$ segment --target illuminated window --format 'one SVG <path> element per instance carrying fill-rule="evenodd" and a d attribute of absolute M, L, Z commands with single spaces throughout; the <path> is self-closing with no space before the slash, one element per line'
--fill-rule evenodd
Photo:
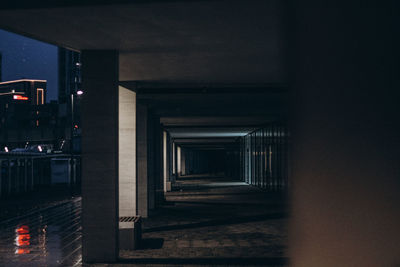
<path fill-rule="evenodd" d="M 44 103 L 44 89 L 40 88 L 37 88 L 37 95 L 36 99 L 37 101 L 37 105 L 43 105 Z"/>

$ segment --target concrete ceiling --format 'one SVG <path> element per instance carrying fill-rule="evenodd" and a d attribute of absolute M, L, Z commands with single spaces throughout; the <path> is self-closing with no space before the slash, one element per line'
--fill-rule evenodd
<path fill-rule="evenodd" d="M 120 81 L 159 81 L 226 82 L 259 82 L 278 83 L 287 81 L 285 60 L 286 44 L 283 1 L 275 0 L 261 1 L 255 0 L 243 1 L 153 1 L 149 3 L 124 4 L 62 7 L 52 7 L 51 1 L 47 1 L 49 8 L 39 4 L 40 9 L 33 6 L 29 9 L 0 9 L 0 28 L 8 30 L 61 46 L 78 50 L 91 49 L 116 49 L 120 51 Z"/>
<path fill-rule="evenodd" d="M 114 1 L 102 0 L 106 5 L 99 5 L 94 1 L 73 1 L 69 7 L 66 1 L 51 1 L 39 0 L 37 5 L 30 4 L 23 8 L 10 1 L 6 0 L 7 9 L 0 7 L 0 28 L 64 47 L 77 50 L 94 49 L 119 49 L 119 78 L 122 86 L 137 90 L 138 101 L 147 105 L 176 140 L 180 140 L 187 146 L 207 145 L 207 147 L 221 148 L 263 124 L 284 118 L 286 113 L 287 71 L 286 49 L 287 45 L 284 1 L 276 0 L 204 1 L 130 1 L 118 0 Z M 152 84 L 138 88 L 137 83 L 144 85 Z"/>
<path fill-rule="evenodd" d="M 287 92 L 282 87 L 279 92 L 273 91 L 269 91 L 265 88 L 261 92 L 253 87 L 248 87 L 248 93 L 238 92 L 232 88 L 230 93 L 201 93 L 194 90 L 190 90 L 186 93 L 177 93 L 176 89 L 170 93 L 166 93 L 171 88 L 161 89 L 164 93 L 137 93 L 138 101 L 147 104 L 155 115 L 160 117 L 160 122 L 164 128 L 168 130 L 172 137 L 178 139 L 182 138 L 187 139 L 191 139 L 191 145 L 194 141 L 197 143 L 204 142 L 205 138 L 211 139 L 216 138 L 221 142 L 221 138 L 225 138 L 230 142 L 235 142 L 238 137 L 243 136 L 268 123 L 285 120 L 285 115 L 287 112 Z M 204 143 L 210 144 L 210 140 Z M 219 146 L 222 143 L 217 142 Z"/>

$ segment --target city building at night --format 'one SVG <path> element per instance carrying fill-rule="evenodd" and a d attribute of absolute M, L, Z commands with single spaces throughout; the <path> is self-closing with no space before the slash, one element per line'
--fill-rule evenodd
<path fill-rule="evenodd" d="M 80 150 L 81 123 L 80 118 L 80 108 L 81 98 L 80 93 L 82 93 L 81 84 L 81 65 L 80 54 L 81 53 L 60 47 L 58 50 L 58 71 L 59 75 L 58 92 L 58 105 L 59 109 L 58 114 L 58 132 L 59 140 L 65 140 L 65 149 L 73 149 L 78 153 Z M 71 147 L 71 137 L 72 136 L 73 144 Z"/>
<path fill-rule="evenodd" d="M 0 83 L 0 134 L 0 142 L 3 147 L 7 146 L 10 149 L 25 146 L 27 142 L 32 144 L 39 143 L 49 143 L 53 144 L 56 140 L 57 115 L 58 111 L 56 102 L 46 103 L 46 80 L 23 79 L 12 81 L 5 81 Z"/>

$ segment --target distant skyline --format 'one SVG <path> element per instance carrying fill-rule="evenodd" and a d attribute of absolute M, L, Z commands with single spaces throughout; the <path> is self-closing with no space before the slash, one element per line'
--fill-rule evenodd
<path fill-rule="evenodd" d="M 47 80 L 47 101 L 53 100 L 57 100 L 58 94 L 58 47 L 54 45 L 49 44 L 19 35 L 2 30 L 0 30 L 0 52 L 2 55 L 2 81 L 22 79 L 22 78 L 35 79 L 42 79 Z"/>

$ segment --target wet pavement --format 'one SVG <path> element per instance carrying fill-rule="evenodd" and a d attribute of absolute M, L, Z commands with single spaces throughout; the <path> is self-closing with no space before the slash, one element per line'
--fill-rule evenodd
<path fill-rule="evenodd" d="M 134 251 L 120 251 L 120 259 L 118 263 L 110 264 L 96 264 L 83 266 L 251 266 L 287 266 L 287 217 L 286 198 L 283 194 L 267 192 L 241 182 L 221 177 L 188 176 L 177 181 L 173 192 L 167 193 L 166 200 L 160 208 L 151 212 L 151 217 L 143 220 L 143 238 L 140 248 Z M 54 202 L 38 209 L 27 211 L 21 216 L 0 221 L 0 266 L 82 266 L 81 247 L 81 197 L 71 199 Z"/>
<path fill-rule="evenodd" d="M 286 196 L 278 193 L 269 193 L 239 181 L 233 181 L 229 178 L 217 177 L 186 176 L 179 179 L 174 187 L 174 191 L 167 193 L 165 205 L 152 213 L 150 218 L 143 220 L 143 240 L 141 249 L 134 251 L 120 251 L 121 263 L 134 266 L 285 266 L 287 262 L 286 254 L 287 246 L 287 219 Z"/>
<path fill-rule="evenodd" d="M 6 220 L 0 221 L 0 266 L 81 266 L 81 197 L 62 201 L 58 201 L 41 208 L 27 211 L 23 215 Z"/>

